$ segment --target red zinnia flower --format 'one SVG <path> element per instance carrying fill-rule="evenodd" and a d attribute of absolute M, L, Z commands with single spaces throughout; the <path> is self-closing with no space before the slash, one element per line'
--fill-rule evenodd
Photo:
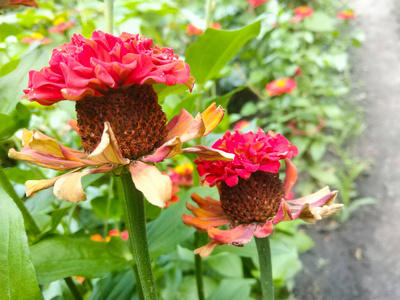
<path fill-rule="evenodd" d="M 38 8 L 38 5 L 35 0 L 0 0 L 0 7 L 1 9 L 12 8 L 18 7 L 19 5 L 35 7 L 36 8 Z"/>
<path fill-rule="evenodd" d="M 194 35 L 201 35 L 203 32 L 203 30 L 197 27 L 192 24 L 188 24 L 186 28 L 186 31 L 187 35 L 191 36 Z"/>
<path fill-rule="evenodd" d="M 52 42 L 52 40 L 53 39 L 44 37 L 41 33 L 34 33 L 34 34 L 28 37 L 23 38 L 22 37 L 21 42 L 29 44 L 39 43 L 43 44 L 47 44 Z"/>
<path fill-rule="evenodd" d="M 62 34 L 68 29 L 74 26 L 75 24 L 75 22 L 74 21 L 70 21 L 68 22 L 61 22 L 59 23 L 54 27 L 49 28 L 49 33 L 53 33 L 57 32 L 61 34 Z"/>
<path fill-rule="evenodd" d="M 163 208 L 171 196 L 172 184 L 169 177 L 160 173 L 154 164 L 178 154 L 194 152 L 205 159 L 232 159 L 232 155 L 221 151 L 200 145 L 183 149 L 183 144 L 190 140 L 209 134 L 221 120 L 224 114 L 222 107 L 216 107 L 215 103 L 211 105 L 203 112 L 194 117 L 184 109 L 167 123 L 167 118 L 158 102 L 158 96 L 153 87 L 157 83 L 169 85 L 184 84 L 191 90 L 194 83 L 189 66 L 175 55 L 171 48 L 161 48 L 153 45 L 152 40 L 142 36 L 124 33 L 119 38 L 96 30 L 90 40 L 80 35 L 74 35 L 71 42 L 54 49 L 50 64 L 39 72 L 30 71 L 29 89 L 25 90 L 27 99 L 46 105 L 50 105 L 65 99 L 76 101 L 76 109 L 78 120 L 69 122 L 80 136 L 84 152 L 63 146 L 57 141 L 37 131 L 23 130 L 23 149 L 19 152 L 10 148 L 9 157 L 24 160 L 39 166 L 61 171 L 71 171 L 55 178 L 42 180 L 30 180 L 26 182 L 26 192 L 28 196 L 37 191 L 54 186 L 53 192 L 59 199 L 75 202 L 86 200 L 86 195 L 82 189 L 81 178 L 88 174 L 109 172 L 117 168 L 128 168 L 137 189 L 141 191 L 150 203 Z"/>
<path fill-rule="evenodd" d="M 196 194 L 192 194 L 192 199 L 197 203 L 199 208 L 187 203 L 187 207 L 195 216 L 183 214 L 183 222 L 188 226 L 193 226 L 200 231 L 207 232 L 211 240 L 208 244 L 195 250 L 195 254 L 199 254 L 203 257 L 207 256 L 212 252 L 214 247 L 224 244 L 239 246 L 250 242 L 253 235 L 259 238 L 263 238 L 273 233 L 273 225 L 283 221 L 295 220 L 299 218 L 307 222 L 313 222 L 328 216 L 341 209 L 343 205 L 334 203 L 337 191 L 331 192 L 328 187 L 308 196 L 293 200 L 290 191 L 297 178 L 297 170 L 291 161 L 291 157 L 297 154 L 297 148 L 293 146 L 281 135 L 275 135 L 271 132 L 266 135 L 260 128 L 257 134 L 250 133 L 242 134 L 236 133 L 231 135 L 228 131 L 223 139 L 216 142 L 213 147 L 235 154 L 234 161 L 226 163 L 218 161 L 212 162 L 206 162 L 201 159 L 196 160 L 199 172 L 210 185 L 217 184 L 220 195 L 220 202 L 209 197 L 202 198 Z M 281 159 L 285 159 L 286 175 L 284 182 L 280 181 L 278 172 Z M 230 229 L 222 230 L 217 228 L 228 224 Z"/>
<path fill-rule="evenodd" d="M 297 23 L 304 19 L 305 18 L 309 17 L 313 14 L 313 10 L 311 7 L 305 6 L 298 6 L 294 11 L 295 16 L 291 19 L 292 24 L 293 23 Z"/>
<path fill-rule="evenodd" d="M 266 89 L 267 92 L 270 97 L 275 96 L 275 95 L 279 96 L 285 93 L 291 93 L 297 86 L 297 84 L 293 79 L 289 78 L 281 78 L 276 80 L 275 80 L 267 84 Z"/>
<path fill-rule="evenodd" d="M 337 18 L 341 19 L 346 20 L 354 19 L 355 17 L 355 13 L 353 11 L 349 10 L 345 11 L 343 11 L 339 13 L 338 12 Z"/>
<path fill-rule="evenodd" d="M 258 7 L 265 3 L 266 2 L 270 1 L 268 0 L 247 0 L 248 4 L 254 8 Z"/>

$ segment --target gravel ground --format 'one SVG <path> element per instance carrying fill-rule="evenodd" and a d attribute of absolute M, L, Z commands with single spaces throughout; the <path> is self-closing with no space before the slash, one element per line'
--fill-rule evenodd
<path fill-rule="evenodd" d="M 353 299 L 400 300 L 400 200 L 395 196 L 400 195 L 400 110 L 400 0 L 351 0 L 350 4 L 357 14 L 356 25 L 361 27 L 366 35 L 366 41 L 362 47 L 352 51 L 352 82 L 361 86 L 353 92 L 353 101 L 359 101 L 365 112 L 364 122 L 368 126 L 357 144 L 357 155 L 374 163 L 367 177 L 360 179 L 359 186 L 362 196 L 376 198 L 379 202 L 374 206 L 364 207 L 354 214 L 349 221 L 335 230 L 329 230 L 328 220 L 307 228 L 307 232 L 315 239 L 316 245 L 311 251 L 301 255 L 305 268 L 297 277 L 295 297 L 300 300 L 348 300 Z"/>

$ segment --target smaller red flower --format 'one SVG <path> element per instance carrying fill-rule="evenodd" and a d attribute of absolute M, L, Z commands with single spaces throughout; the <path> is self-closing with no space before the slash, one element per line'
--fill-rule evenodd
<path fill-rule="evenodd" d="M 32 44 L 36 43 L 47 44 L 52 42 L 52 40 L 51 38 L 47 38 L 42 35 L 43 34 L 38 33 L 34 33 L 34 34 L 28 37 L 23 38 L 22 37 L 21 42 L 28 44 Z"/>
<path fill-rule="evenodd" d="M 68 22 L 61 22 L 59 23 L 54 27 L 49 28 L 49 33 L 54 33 L 58 32 L 58 33 L 62 34 L 68 29 L 74 26 L 75 24 L 75 22 L 74 21 L 70 21 Z"/>
<path fill-rule="evenodd" d="M 221 30 L 222 27 L 220 23 L 217 22 L 211 25 L 210 26 L 209 28 L 212 28 L 217 30 Z"/>
<path fill-rule="evenodd" d="M 186 28 L 186 32 L 188 36 L 197 35 L 201 35 L 203 32 L 203 30 L 197 27 L 192 24 L 188 24 Z"/>
<path fill-rule="evenodd" d="M 297 87 L 297 83 L 292 79 L 288 78 L 280 78 L 278 79 L 273 81 L 267 84 L 266 89 L 267 92 L 270 97 L 275 96 L 279 96 L 285 93 L 289 93 L 289 94 Z"/>
<path fill-rule="evenodd" d="M 279 172 L 280 164 L 279 160 L 287 158 L 290 159 L 298 154 L 298 150 L 296 146 L 290 144 L 288 140 L 280 134 L 276 134 L 271 131 L 266 134 L 260 127 L 257 133 L 250 132 L 242 134 L 236 131 L 233 135 L 228 130 L 223 138 L 216 141 L 212 147 L 230 153 L 234 153 L 235 157 L 233 161 L 206 161 L 200 158 L 196 159 L 195 162 L 198 166 L 197 168 L 200 176 L 205 176 L 205 181 L 213 187 L 216 183 L 224 181 L 229 186 L 235 186 L 238 182 L 240 178 L 248 179 L 253 172 L 261 171 L 275 173 Z"/>
<path fill-rule="evenodd" d="M 294 76 L 293 77 L 299 76 L 302 75 L 303 72 L 301 68 L 299 67 L 298 67 L 295 72 Z"/>
<path fill-rule="evenodd" d="M 254 8 L 258 7 L 264 4 L 264 3 L 270 1 L 268 0 L 248 0 L 248 2 L 247 0 L 248 4 Z"/>
<path fill-rule="evenodd" d="M 35 0 L 1 0 L 0 3 L 0 9 L 13 8 L 15 8 L 19 6 L 19 5 L 35 7 L 36 8 L 38 8 L 38 5 Z"/>
<path fill-rule="evenodd" d="M 349 10 L 345 11 L 343 11 L 339 13 L 338 12 L 337 18 L 340 19 L 347 20 L 354 19 L 355 17 L 355 13 L 353 11 Z"/>
<path fill-rule="evenodd" d="M 304 19 L 305 18 L 309 17 L 313 14 L 313 10 L 311 7 L 305 6 L 300 6 L 296 8 L 294 12 L 295 15 L 291 20 L 292 23 L 297 23 Z"/>

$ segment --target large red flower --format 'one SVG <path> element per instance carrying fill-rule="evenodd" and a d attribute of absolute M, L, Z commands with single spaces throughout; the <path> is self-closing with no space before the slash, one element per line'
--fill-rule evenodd
<path fill-rule="evenodd" d="M 52 56 L 49 67 L 45 67 L 39 71 L 29 71 L 29 88 L 24 91 L 28 100 L 36 101 L 43 105 L 51 105 L 63 99 L 77 101 L 89 96 L 99 96 L 108 94 L 113 89 L 126 88 L 135 84 L 145 84 L 164 83 L 168 85 L 184 84 L 191 90 L 194 83 L 194 78 L 190 76 L 190 67 L 175 55 L 172 48 L 153 46 L 153 40 L 137 34 L 123 33 L 118 37 L 99 31 L 94 31 L 90 40 L 76 33 L 72 38 L 70 43 L 66 43 L 53 50 Z"/>
<path fill-rule="evenodd" d="M 229 186 L 233 186 L 237 184 L 240 177 L 245 179 L 250 177 L 251 173 L 259 171 L 263 171 L 275 173 L 279 172 L 280 164 L 279 160 L 287 158 L 290 159 L 298 154 L 298 150 L 296 146 L 290 144 L 286 138 L 279 134 L 275 134 L 271 131 L 266 135 L 260 127 L 256 135 L 252 132 L 243 134 L 236 132 L 232 135 L 228 130 L 223 138 L 218 140 L 212 147 L 229 153 L 235 154 L 234 161 L 206 161 L 200 158 L 194 161 L 198 166 L 198 171 L 201 176 L 205 176 L 205 180 L 212 186 L 219 182 L 223 181 Z"/>

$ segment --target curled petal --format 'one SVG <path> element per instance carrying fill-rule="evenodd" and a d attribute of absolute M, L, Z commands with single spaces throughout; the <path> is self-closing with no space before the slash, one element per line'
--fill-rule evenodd
<path fill-rule="evenodd" d="M 119 149 L 118 144 L 111 127 L 109 123 L 105 121 L 103 134 L 101 140 L 99 144 L 96 148 L 88 157 L 88 159 L 98 162 L 105 163 L 111 163 L 116 164 L 125 165 L 129 164 L 129 160 L 123 158 L 120 150 Z"/>
<path fill-rule="evenodd" d="M 212 197 L 201 198 L 198 194 L 194 193 L 191 196 L 192 200 L 197 203 L 200 208 L 207 211 L 212 212 L 218 212 L 222 215 L 224 214 L 224 210 L 223 212 L 221 205 L 221 202 L 211 198 Z"/>
<path fill-rule="evenodd" d="M 188 141 L 192 139 L 198 138 L 203 136 L 206 129 L 204 121 L 202 115 L 198 114 L 195 118 L 189 113 L 184 109 L 182 108 L 180 114 L 171 119 L 167 126 L 168 130 L 167 140 L 169 140 L 179 136 L 182 142 L 183 143 Z"/>
<path fill-rule="evenodd" d="M 186 207 L 196 216 L 194 217 L 201 218 L 220 217 L 225 215 L 222 210 L 222 209 L 219 211 L 214 211 L 202 209 L 195 206 L 189 203 L 186 203 Z"/>
<path fill-rule="evenodd" d="M 134 183 L 136 188 L 141 191 L 147 200 L 152 204 L 163 208 L 166 204 L 171 198 L 172 192 L 172 183 L 170 177 L 167 175 L 163 175 L 155 166 L 144 163 L 139 161 L 136 161 L 130 164 L 129 169 Z"/>
<path fill-rule="evenodd" d="M 291 161 L 290 159 L 286 158 L 285 160 L 286 170 L 286 174 L 284 184 L 284 189 L 286 194 L 288 194 L 291 190 L 295 183 L 297 179 L 297 169 Z"/>
<path fill-rule="evenodd" d="M 146 162 L 150 162 L 157 163 L 163 161 L 163 160 L 174 156 L 182 153 L 182 142 L 179 137 L 175 137 L 174 139 L 170 140 L 165 143 L 154 152 L 153 154 L 143 157 L 142 160 Z"/>
<path fill-rule="evenodd" d="M 202 114 L 205 123 L 206 129 L 206 130 L 203 135 L 207 135 L 212 131 L 214 130 L 216 126 L 220 123 L 224 115 L 225 111 L 221 106 L 216 107 L 216 103 L 215 102 L 209 106 Z"/>
<path fill-rule="evenodd" d="M 198 218 L 185 214 L 181 217 L 185 225 L 189 226 L 193 226 L 198 229 L 203 231 L 208 229 L 212 227 L 217 227 L 228 224 L 230 223 L 230 219 L 226 217 L 218 217 Z"/>
<path fill-rule="evenodd" d="M 235 240 L 239 238 L 244 234 L 246 229 L 247 229 L 247 225 L 240 225 L 236 227 L 231 229 L 224 230 L 220 230 L 212 227 L 207 230 L 209 237 L 214 240 L 222 244 L 229 244 L 233 242 Z"/>
<path fill-rule="evenodd" d="M 194 254 L 198 254 L 203 258 L 204 258 L 210 255 L 215 247 L 220 245 L 222 244 L 218 242 L 213 240 L 214 241 L 209 242 L 208 244 L 204 246 L 194 250 Z"/>
<path fill-rule="evenodd" d="M 273 223 L 269 221 L 265 221 L 267 222 L 261 226 L 259 225 L 258 225 L 254 233 L 254 237 L 255 236 L 258 238 L 264 238 L 268 236 L 273 233 Z"/>
<path fill-rule="evenodd" d="M 104 173 L 112 171 L 116 167 L 110 164 L 109 164 L 98 168 L 91 169 L 87 169 L 81 172 L 68 173 L 61 176 L 56 180 L 54 184 L 54 188 L 53 192 L 56 197 L 62 200 L 77 203 L 86 200 L 86 195 L 83 190 L 81 180 L 82 177 L 91 174 L 100 173 Z"/>
<path fill-rule="evenodd" d="M 183 153 L 194 153 L 198 155 L 199 157 L 205 161 L 216 161 L 214 160 L 223 161 L 232 161 L 235 157 L 236 156 L 232 153 L 228 153 L 221 150 L 216 149 L 200 145 L 196 146 L 190 147 L 183 149 Z"/>
<path fill-rule="evenodd" d="M 246 226 L 246 228 L 243 234 L 237 239 L 236 239 L 230 243 L 233 245 L 238 246 L 243 246 L 243 245 L 251 242 L 255 230 L 256 224 L 253 223 Z"/>

